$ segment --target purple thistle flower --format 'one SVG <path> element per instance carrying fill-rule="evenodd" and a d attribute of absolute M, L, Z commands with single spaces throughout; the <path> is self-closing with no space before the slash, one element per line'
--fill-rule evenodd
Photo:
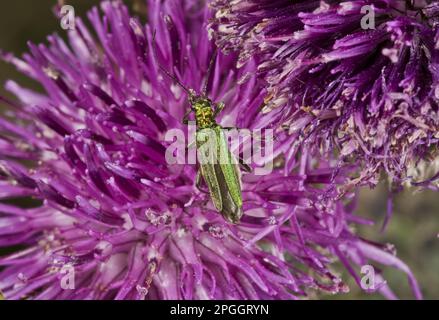
<path fill-rule="evenodd" d="M 240 50 L 239 66 L 255 56 L 260 60 L 257 73 L 267 82 L 270 102 L 265 111 L 273 114 L 272 119 L 283 124 L 290 134 L 328 151 L 336 150 L 344 162 L 361 162 L 363 170 L 359 171 L 351 183 L 377 184 L 380 171 L 384 170 L 394 182 L 410 181 L 417 185 L 425 185 L 437 178 L 437 172 L 430 174 L 417 165 L 419 161 L 431 161 L 438 157 L 439 121 L 438 25 L 439 5 L 437 1 L 364 0 L 360 1 L 336 1 L 242 0 L 230 1 L 216 0 L 212 5 L 216 11 L 216 17 L 210 27 L 217 36 L 216 43 L 227 51 Z"/>
<path fill-rule="evenodd" d="M 18 98 L 18 102 L 3 100 L 11 106 L 0 122 L 0 200 L 0 220 L 0 247 L 19 246 L 13 254 L 0 257 L 0 289 L 7 299 L 290 299 L 308 295 L 312 291 L 345 292 L 348 288 L 332 270 L 332 262 L 340 260 L 360 285 L 357 266 L 375 262 L 402 270 L 407 273 L 416 296 L 421 297 L 416 281 L 407 266 L 385 247 L 359 238 L 350 230 L 350 224 L 371 224 L 353 213 L 355 196 L 347 192 L 342 200 L 335 201 L 338 186 L 344 184 L 351 167 L 341 166 L 335 179 L 332 161 L 313 158 L 305 145 L 299 157 L 289 149 L 295 137 L 280 133 L 274 147 L 275 169 L 267 176 L 243 175 L 244 215 L 239 225 L 228 224 L 215 210 L 209 196 L 195 189 L 196 165 L 170 165 L 166 162 L 164 134 L 168 129 L 185 128 L 180 121 L 189 106 L 184 92 L 159 71 L 153 52 L 152 34 L 156 30 L 157 54 L 160 64 L 175 72 L 183 83 L 197 90 L 201 88 L 213 49 L 205 30 L 210 15 L 207 7 L 198 1 L 152 1 L 148 3 L 149 25 L 142 26 L 119 1 L 101 3 L 103 18 L 96 7 L 87 15 L 97 35 L 97 41 L 79 18 L 76 22 L 77 29 L 70 32 L 68 45 L 56 35 L 48 37 L 49 46 L 29 44 L 31 53 L 20 59 L 8 54 L 2 56 L 44 87 L 44 93 L 33 92 L 10 80 L 5 87 Z M 236 56 L 219 54 L 215 63 L 208 94 L 213 100 L 227 103 L 220 124 L 249 128 L 265 128 L 273 121 L 272 115 L 258 112 L 266 94 L 262 83 L 252 76 L 243 85 L 237 82 L 255 69 L 254 61 L 239 69 L 235 68 Z M 69 270 L 74 270 L 74 287 L 66 290 L 60 285 Z M 391 299 L 395 296 L 377 274 L 377 289 Z M 30 197 L 38 203 L 26 208 L 18 203 Z"/>

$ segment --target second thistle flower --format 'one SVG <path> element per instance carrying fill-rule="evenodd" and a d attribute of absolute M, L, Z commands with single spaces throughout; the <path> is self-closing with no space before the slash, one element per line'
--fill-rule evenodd
<path fill-rule="evenodd" d="M 439 3 L 435 1 L 407 1 L 385 0 L 341 1 L 236 0 L 232 2 L 217 0 L 211 5 L 216 9 L 216 16 L 210 27 L 215 31 L 217 44 L 227 51 L 240 50 L 239 65 L 243 64 L 251 57 L 257 57 L 260 62 L 257 73 L 267 82 L 269 94 L 267 99 L 270 103 L 263 111 L 273 113 L 273 119 L 281 122 L 289 134 L 297 136 L 298 140 L 310 142 L 319 147 L 320 151 L 336 151 L 344 161 L 360 161 L 363 165 L 352 183 L 377 183 L 379 172 L 385 171 L 392 180 L 400 183 L 404 181 L 425 184 L 434 180 L 435 175 L 419 166 L 419 161 L 431 161 L 438 156 L 439 125 L 438 108 L 439 89 L 438 56 L 438 29 Z M 370 24 L 364 24 L 366 14 L 370 14 Z"/>

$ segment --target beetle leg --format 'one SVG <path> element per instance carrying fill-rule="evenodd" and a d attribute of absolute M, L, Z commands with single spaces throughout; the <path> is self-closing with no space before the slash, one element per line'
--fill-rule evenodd
<path fill-rule="evenodd" d="M 193 141 L 188 145 L 188 149 L 192 148 L 193 147 L 194 147 L 196 141 L 195 140 Z"/>
<path fill-rule="evenodd" d="M 200 170 L 197 172 L 195 184 L 197 189 L 202 192 L 205 193 L 209 193 L 209 192 L 202 188 L 201 183 L 201 172 Z"/>
<path fill-rule="evenodd" d="M 220 102 L 215 105 L 214 116 L 215 117 L 223 110 L 225 106 L 224 102 Z"/>
<path fill-rule="evenodd" d="M 250 173 L 254 170 L 240 157 L 238 159 L 240 166 L 240 168 L 244 171 L 248 173 Z"/>
<path fill-rule="evenodd" d="M 182 123 L 186 125 L 188 124 L 189 120 L 189 116 L 192 110 L 190 109 L 184 114 L 183 118 Z"/>

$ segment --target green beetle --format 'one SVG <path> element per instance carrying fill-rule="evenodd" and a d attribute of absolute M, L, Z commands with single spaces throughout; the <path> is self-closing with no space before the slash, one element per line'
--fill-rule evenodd
<path fill-rule="evenodd" d="M 223 132 L 226 128 L 221 127 L 215 120 L 224 107 L 224 103 L 214 103 L 207 96 L 208 79 L 213 65 L 215 54 L 211 60 L 208 68 L 206 80 L 201 94 L 197 94 L 194 90 L 188 88 L 183 84 L 172 74 L 159 64 L 159 68 L 171 79 L 177 83 L 187 94 L 191 108 L 185 115 L 183 119 L 183 123 L 188 124 L 188 118 L 192 111 L 195 115 L 196 127 L 196 144 L 198 152 L 200 169 L 197 175 L 196 182 L 197 187 L 201 190 L 200 182 L 202 177 L 208 187 L 210 196 L 217 211 L 221 213 L 226 219 L 232 223 L 238 223 L 243 215 L 243 207 L 239 163 L 245 171 L 251 171 L 250 167 L 242 162 L 236 161 L 228 147 L 227 140 Z M 158 61 L 154 46 L 153 45 L 155 56 Z"/>

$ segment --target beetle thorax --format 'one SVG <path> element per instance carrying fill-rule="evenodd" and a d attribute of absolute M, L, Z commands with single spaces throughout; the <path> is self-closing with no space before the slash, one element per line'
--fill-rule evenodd
<path fill-rule="evenodd" d="M 194 110 L 197 127 L 197 129 L 211 128 L 212 127 L 216 124 L 214 117 L 212 106 L 212 104 L 209 100 L 205 99 L 200 99 L 196 101 L 195 101 L 193 105 L 192 106 Z"/>

